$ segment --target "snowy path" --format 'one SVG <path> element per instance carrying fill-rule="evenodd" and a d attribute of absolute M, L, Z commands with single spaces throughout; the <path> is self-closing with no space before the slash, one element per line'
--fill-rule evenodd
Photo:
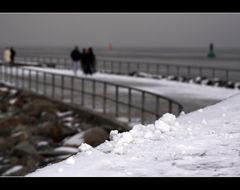
<path fill-rule="evenodd" d="M 148 126 L 138 125 L 134 127 L 131 131 L 119 134 L 115 131 L 111 133 L 111 140 L 104 143 L 96 148 L 93 148 L 85 144 L 79 147 L 80 151 L 77 155 L 73 156 L 62 162 L 48 166 L 26 176 L 32 177 L 37 176 L 133 176 L 240 176 L 240 119 L 239 115 L 240 109 L 240 95 L 236 95 L 220 103 L 182 116 L 177 119 L 171 114 L 167 114 L 153 124 Z"/>

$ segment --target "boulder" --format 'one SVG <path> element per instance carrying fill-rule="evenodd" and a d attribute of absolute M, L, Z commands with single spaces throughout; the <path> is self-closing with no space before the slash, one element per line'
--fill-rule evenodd
<path fill-rule="evenodd" d="M 43 112 L 48 113 L 55 113 L 56 107 L 53 103 L 47 100 L 43 99 L 32 99 L 32 101 L 27 103 L 23 106 L 22 111 L 31 116 L 38 117 L 40 117 Z"/>
<path fill-rule="evenodd" d="M 0 104 L 0 112 L 4 113 L 7 112 L 7 111 L 9 107 L 9 103 L 5 101 L 1 101 Z"/>
<path fill-rule="evenodd" d="M 30 144 L 28 143 L 30 142 L 25 141 L 23 142 L 22 142 L 15 146 L 12 151 L 12 154 L 18 157 L 23 157 L 27 155 L 38 155 L 38 153 L 36 149 Z"/>
<path fill-rule="evenodd" d="M 85 131 L 83 138 L 84 140 L 84 143 L 86 143 L 94 147 L 101 144 L 102 143 L 106 141 L 104 140 L 108 140 L 109 136 L 109 134 L 103 129 L 98 127 L 94 127 Z"/>
<path fill-rule="evenodd" d="M 78 130 L 70 128 L 61 123 L 55 122 L 47 122 L 42 125 L 34 129 L 32 133 L 35 135 L 43 136 L 51 138 L 56 142 L 59 142 L 65 138 L 65 137 L 73 135 L 78 132 L 76 131 Z"/>
<path fill-rule="evenodd" d="M 19 117 L 7 117 L 3 118 L 0 118 L 0 130 L 4 128 L 7 128 L 16 127 L 22 124 L 23 123 L 23 119 Z"/>

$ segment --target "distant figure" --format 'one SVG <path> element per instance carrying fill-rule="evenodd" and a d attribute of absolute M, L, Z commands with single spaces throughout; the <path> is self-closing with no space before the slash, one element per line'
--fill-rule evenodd
<path fill-rule="evenodd" d="M 9 64 L 11 60 L 11 52 L 9 48 L 5 48 L 4 52 L 3 53 L 3 57 L 4 63 L 5 63 Z"/>
<path fill-rule="evenodd" d="M 16 52 L 11 46 L 10 51 L 11 52 L 10 59 L 12 60 L 9 62 L 13 64 L 15 59 L 16 53 Z"/>
<path fill-rule="evenodd" d="M 70 55 L 72 60 L 72 66 L 74 75 L 76 75 L 78 70 L 79 70 L 79 67 L 81 58 L 81 54 L 77 45 L 72 51 Z"/>
<path fill-rule="evenodd" d="M 215 58 L 216 56 L 214 51 L 214 47 L 213 43 L 210 43 L 209 47 L 208 58 Z"/>
<path fill-rule="evenodd" d="M 86 74 L 88 73 L 88 66 L 87 53 L 85 48 L 83 48 L 81 58 L 81 65 L 83 73 Z"/>
<path fill-rule="evenodd" d="M 89 74 L 93 75 L 91 74 L 96 73 L 96 58 L 94 53 L 92 47 L 89 47 L 87 54 L 88 58 L 88 62 L 89 70 L 88 68 Z"/>

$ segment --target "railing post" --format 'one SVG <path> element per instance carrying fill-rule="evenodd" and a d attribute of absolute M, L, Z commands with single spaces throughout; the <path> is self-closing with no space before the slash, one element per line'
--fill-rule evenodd
<path fill-rule="evenodd" d="M 107 86 L 105 82 L 104 83 L 104 92 L 103 99 L 104 97 L 103 102 L 103 112 L 105 115 L 106 111 L 106 98 L 107 90 Z"/>
<path fill-rule="evenodd" d="M 215 78 L 215 70 L 216 69 L 212 68 L 212 77 Z"/>
<path fill-rule="evenodd" d="M 115 109 L 116 108 L 115 112 L 115 116 L 118 117 L 119 115 L 118 111 L 119 112 L 118 106 L 119 94 L 119 86 L 118 85 L 114 86 L 116 87 L 115 90 L 115 95 L 116 105 Z"/>
<path fill-rule="evenodd" d="M 106 61 L 104 59 L 103 64 L 103 69 L 105 73 L 106 71 Z"/>
<path fill-rule="evenodd" d="M 81 104 L 83 108 L 84 104 L 84 91 L 85 87 L 84 86 L 85 82 L 84 84 L 84 78 L 82 78 L 81 81 Z"/>
<path fill-rule="evenodd" d="M 150 74 L 150 68 L 149 70 L 150 65 L 149 64 L 151 63 L 147 63 L 147 74 Z"/>
<path fill-rule="evenodd" d="M 201 78 L 202 76 L 202 67 L 199 68 L 199 74 Z"/>
<path fill-rule="evenodd" d="M 140 70 L 140 63 L 139 62 L 135 63 L 137 64 L 137 71 L 139 74 Z"/>
<path fill-rule="evenodd" d="M 166 65 L 167 76 L 169 76 L 169 65 Z"/>
<path fill-rule="evenodd" d="M 22 68 L 22 73 L 21 71 L 22 74 L 22 78 L 21 76 L 22 80 L 22 89 L 24 89 L 24 68 Z"/>
<path fill-rule="evenodd" d="M 142 98 L 141 104 L 142 102 L 141 107 L 141 123 L 144 124 L 145 120 L 145 119 L 144 115 L 145 117 L 144 113 L 145 109 L 144 110 L 145 102 L 145 93 L 146 92 L 142 91 L 142 96 L 141 100 Z"/>
<path fill-rule="evenodd" d="M 159 98 L 160 97 L 156 96 L 156 121 L 159 117 Z"/>
<path fill-rule="evenodd" d="M 95 95 L 96 91 L 95 93 L 96 89 L 96 83 L 95 85 L 96 81 L 94 80 L 93 79 L 92 92 L 93 92 L 92 95 L 92 109 L 95 109 Z"/>
<path fill-rule="evenodd" d="M 55 94 L 55 87 L 54 89 L 55 83 L 55 74 L 53 73 L 51 74 L 52 78 L 51 76 L 52 80 L 51 84 L 52 82 L 51 88 L 52 86 L 52 98 L 54 98 Z"/>
<path fill-rule="evenodd" d="M 70 88 L 70 92 L 71 94 L 70 95 L 71 99 L 70 97 L 71 101 L 71 104 L 75 103 L 74 102 L 74 94 L 73 96 L 74 88 L 74 78 L 75 77 L 71 76 Z"/>
<path fill-rule="evenodd" d="M 8 67 L 10 68 L 10 72 L 9 77 L 10 75 L 9 80 L 10 78 L 10 83 L 14 82 L 13 81 L 13 75 L 12 66 Z"/>
<path fill-rule="evenodd" d="M 190 76 L 191 74 L 191 67 L 189 65 L 187 68 L 187 75 Z"/>
<path fill-rule="evenodd" d="M 229 70 L 226 69 L 225 72 L 226 70 L 226 81 L 230 80 L 229 79 Z"/>
<path fill-rule="evenodd" d="M 160 73 L 160 68 L 158 67 L 160 67 L 158 63 L 157 65 L 156 73 L 159 77 Z"/>
<path fill-rule="evenodd" d="M 39 93 L 39 71 L 37 69 L 36 74 L 36 92 Z"/>
<path fill-rule="evenodd" d="M 28 70 L 28 76 L 29 80 L 28 78 L 29 82 L 29 85 L 28 90 L 31 91 L 31 70 Z"/>
<path fill-rule="evenodd" d="M 178 116 L 180 114 L 182 110 L 182 106 L 178 105 Z"/>
<path fill-rule="evenodd" d="M 114 73 L 113 65 L 113 61 L 110 61 L 111 65 L 111 73 Z"/>
<path fill-rule="evenodd" d="M 131 92 L 131 88 L 128 88 L 128 101 L 129 99 L 128 106 L 128 121 L 131 122 L 131 105 L 132 99 Z"/>
<path fill-rule="evenodd" d="M 64 83 L 65 79 L 64 81 L 64 75 L 61 75 L 61 100 L 65 99 L 64 98 Z"/>
<path fill-rule="evenodd" d="M 0 71 L 1 79 L 3 82 L 3 62 L 0 66 Z"/>
<path fill-rule="evenodd" d="M 176 66 L 177 74 L 177 76 L 180 76 L 179 71 L 180 73 L 180 67 L 178 66 Z"/>
<path fill-rule="evenodd" d="M 9 79 L 8 74 L 8 66 L 6 64 L 5 69 L 5 81 L 8 82 L 8 77 Z"/>
<path fill-rule="evenodd" d="M 18 73 L 19 75 L 18 70 L 18 66 L 16 66 L 16 74 L 15 81 L 17 88 L 19 85 L 19 80 Z"/>
<path fill-rule="evenodd" d="M 169 113 L 172 113 L 172 101 L 168 100 L 169 104 Z"/>
<path fill-rule="evenodd" d="M 121 72 L 121 61 L 119 61 L 119 68 L 118 66 L 119 69 L 118 74 L 122 73 Z"/>
<path fill-rule="evenodd" d="M 43 85 L 44 83 L 43 87 L 44 89 L 43 88 L 44 94 L 44 95 L 48 94 L 46 92 L 46 72 L 43 72 L 44 80 Z"/>

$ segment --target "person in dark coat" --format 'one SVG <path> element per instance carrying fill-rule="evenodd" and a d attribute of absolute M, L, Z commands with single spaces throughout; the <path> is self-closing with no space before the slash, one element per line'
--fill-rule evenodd
<path fill-rule="evenodd" d="M 89 70 L 90 74 L 96 73 L 96 57 L 93 51 L 92 47 L 91 46 L 88 50 L 88 54 L 89 68 L 90 66 Z"/>
<path fill-rule="evenodd" d="M 10 63 L 13 64 L 15 59 L 16 53 L 16 52 L 13 48 L 12 46 L 10 49 L 10 54 L 11 52 L 10 57 L 11 60 Z"/>
<path fill-rule="evenodd" d="M 79 50 L 78 46 L 76 46 L 73 51 L 72 51 L 70 55 L 72 60 L 72 66 L 74 75 L 76 75 L 78 70 L 79 70 L 80 63 L 81 57 L 81 52 Z"/>
<path fill-rule="evenodd" d="M 81 64 L 82 70 L 84 74 L 88 74 L 88 63 L 87 58 L 88 60 L 87 55 L 87 53 L 85 48 L 83 48 L 81 58 Z"/>

